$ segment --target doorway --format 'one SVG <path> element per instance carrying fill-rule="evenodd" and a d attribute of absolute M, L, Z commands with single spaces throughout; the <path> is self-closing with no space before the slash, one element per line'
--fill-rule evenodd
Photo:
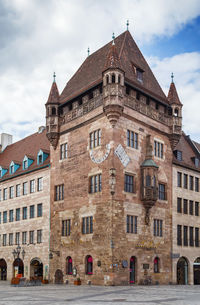
<path fill-rule="evenodd" d="M 188 262 L 186 258 L 184 257 L 182 257 L 178 260 L 177 265 L 177 284 L 183 285 L 187 285 L 188 283 Z"/>
<path fill-rule="evenodd" d="M 136 280 L 136 257 L 134 256 L 133 255 L 130 259 L 130 284 L 135 284 Z"/>
<path fill-rule="evenodd" d="M 200 285 L 200 257 L 198 257 L 194 262 L 193 266 L 194 278 L 194 285 Z"/>
<path fill-rule="evenodd" d="M 23 261 L 19 258 L 17 258 L 13 263 L 13 271 L 14 277 L 15 277 L 20 274 L 23 278 L 24 276 L 24 266 Z"/>
<path fill-rule="evenodd" d="M 0 280 L 6 281 L 7 279 L 7 264 L 5 260 L 4 259 L 0 259 Z"/>

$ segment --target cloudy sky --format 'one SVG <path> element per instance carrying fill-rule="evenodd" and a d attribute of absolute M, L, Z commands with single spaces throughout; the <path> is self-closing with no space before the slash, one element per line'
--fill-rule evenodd
<path fill-rule="evenodd" d="M 15 141 L 36 131 L 39 125 L 45 125 L 45 107 L 52 81 L 53 71 L 57 75 L 56 80 L 60 93 L 69 79 L 75 72 L 86 57 L 88 46 L 92 53 L 111 40 L 113 31 L 116 37 L 126 30 L 126 19 L 130 22 L 129 30 L 151 67 L 163 90 L 167 94 L 171 79 L 170 77 L 172 70 L 175 77 L 174 79 L 179 96 L 183 104 L 183 130 L 195 140 L 200 143 L 200 0 L 82 0 L 0 0 L 0 102 L 1 106 L 0 117 L 0 132 L 12 133 Z"/>

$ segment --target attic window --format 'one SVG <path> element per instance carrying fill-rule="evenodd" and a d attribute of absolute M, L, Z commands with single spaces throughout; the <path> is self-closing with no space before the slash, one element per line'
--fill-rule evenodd
<path fill-rule="evenodd" d="M 197 167 L 198 168 L 200 163 L 199 159 L 197 157 L 193 157 L 192 159 L 195 165 L 195 167 Z"/>
<path fill-rule="evenodd" d="M 136 77 L 138 81 L 142 83 L 143 81 L 143 71 L 141 69 L 137 68 L 136 69 Z"/>
<path fill-rule="evenodd" d="M 22 165 L 24 165 L 24 169 L 27 169 L 28 167 L 28 160 L 26 160 L 28 159 L 24 160 L 24 164 Z"/>
<path fill-rule="evenodd" d="M 11 165 L 10 168 L 10 174 L 13 174 L 14 172 L 14 165 Z"/>
<path fill-rule="evenodd" d="M 182 161 L 182 151 L 178 150 L 175 150 L 174 155 L 175 153 L 176 158 L 178 161 Z"/>

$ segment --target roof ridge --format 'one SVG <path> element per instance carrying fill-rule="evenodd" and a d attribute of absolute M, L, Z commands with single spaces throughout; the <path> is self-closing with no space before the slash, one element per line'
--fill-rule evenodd
<path fill-rule="evenodd" d="M 125 34 L 124 38 L 120 51 L 119 56 L 119 60 L 121 57 L 121 56 L 124 46 L 127 34 L 128 30 L 124 32 Z"/>

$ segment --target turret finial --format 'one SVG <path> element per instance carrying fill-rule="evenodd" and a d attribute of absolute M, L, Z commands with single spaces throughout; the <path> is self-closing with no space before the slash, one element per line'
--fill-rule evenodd
<path fill-rule="evenodd" d="M 88 47 L 87 51 L 88 53 L 88 58 L 90 55 L 90 48 Z"/>
<path fill-rule="evenodd" d="M 127 32 L 128 30 L 129 24 L 129 20 L 128 19 L 126 24 L 127 28 Z"/>
<path fill-rule="evenodd" d="M 174 82 L 173 79 L 174 79 L 174 75 L 172 71 L 171 75 L 172 83 Z"/>
<path fill-rule="evenodd" d="M 56 75 L 54 71 L 53 78 L 53 82 L 55 82 Z"/>
<path fill-rule="evenodd" d="M 115 40 L 114 42 L 115 36 L 113 31 L 112 39 L 113 39 L 112 45 L 115 45 Z"/>

